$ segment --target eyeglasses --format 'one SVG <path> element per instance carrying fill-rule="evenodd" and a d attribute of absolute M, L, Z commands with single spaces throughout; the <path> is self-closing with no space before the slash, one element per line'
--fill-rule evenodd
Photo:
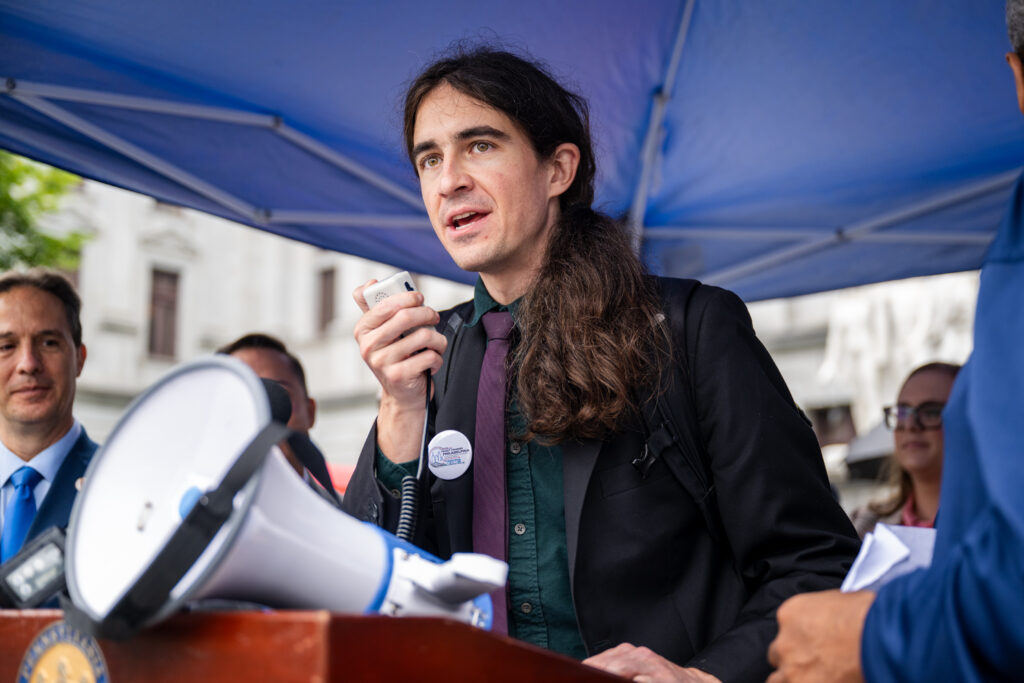
<path fill-rule="evenodd" d="M 938 429 L 942 427 L 942 412 L 945 404 L 938 402 L 926 402 L 916 406 L 902 404 L 895 406 L 887 406 L 883 408 L 885 423 L 889 429 L 907 428 L 909 422 L 912 418 L 921 430 Z"/>

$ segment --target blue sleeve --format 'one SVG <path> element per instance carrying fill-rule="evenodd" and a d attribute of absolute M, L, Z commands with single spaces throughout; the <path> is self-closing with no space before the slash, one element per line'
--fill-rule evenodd
<path fill-rule="evenodd" d="M 931 680 L 986 681 L 1021 680 L 1024 670 L 1024 453 L 1021 423 L 1024 386 L 1024 196 L 1024 184 L 1018 182 L 1009 211 L 991 247 L 981 274 L 972 357 L 959 375 L 944 413 L 945 459 L 933 565 L 883 587 L 867 617 L 862 642 L 862 663 L 867 681 L 924 681 Z"/>
<path fill-rule="evenodd" d="M 925 681 L 953 680 L 967 682 L 1019 680 L 1024 666 L 1024 558 L 1021 553 L 1022 543 L 996 509 L 990 508 L 975 520 L 966 537 L 941 563 L 893 582 L 880 591 L 868 615 L 863 636 L 861 657 L 866 681 L 870 682 Z"/>

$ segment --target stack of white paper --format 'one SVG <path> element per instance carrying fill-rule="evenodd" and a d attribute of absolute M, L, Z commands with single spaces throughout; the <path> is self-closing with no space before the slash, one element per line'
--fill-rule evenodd
<path fill-rule="evenodd" d="M 842 592 L 851 592 L 861 590 L 876 590 L 896 578 L 910 572 L 930 565 L 935 541 L 935 529 L 890 525 L 878 523 L 873 532 L 865 536 L 861 549 L 841 587 Z"/>

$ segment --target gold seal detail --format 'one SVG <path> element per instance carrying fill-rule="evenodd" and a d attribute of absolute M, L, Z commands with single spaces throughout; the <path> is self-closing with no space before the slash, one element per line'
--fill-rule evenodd
<path fill-rule="evenodd" d="M 17 683 L 109 683 L 106 665 L 97 641 L 62 621 L 51 624 L 38 634 L 29 646 L 19 668 Z"/>

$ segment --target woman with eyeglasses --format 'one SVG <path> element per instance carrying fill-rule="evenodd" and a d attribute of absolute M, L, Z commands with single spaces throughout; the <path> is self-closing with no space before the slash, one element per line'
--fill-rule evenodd
<path fill-rule="evenodd" d="M 894 452 L 887 466 L 889 484 L 896 492 L 886 500 L 872 502 L 853 511 L 851 518 L 858 533 L 862 537 L 873 529 L 877 522 L 907 526 L 932 527 L 938 510 L 943 458 L 942 412 L 960 367 L 956 364 L 932 362 L 915 369 L 906 379 L 898 395 L 897 404 L 883 408 L 886 425 L 893 430 Z"/>

